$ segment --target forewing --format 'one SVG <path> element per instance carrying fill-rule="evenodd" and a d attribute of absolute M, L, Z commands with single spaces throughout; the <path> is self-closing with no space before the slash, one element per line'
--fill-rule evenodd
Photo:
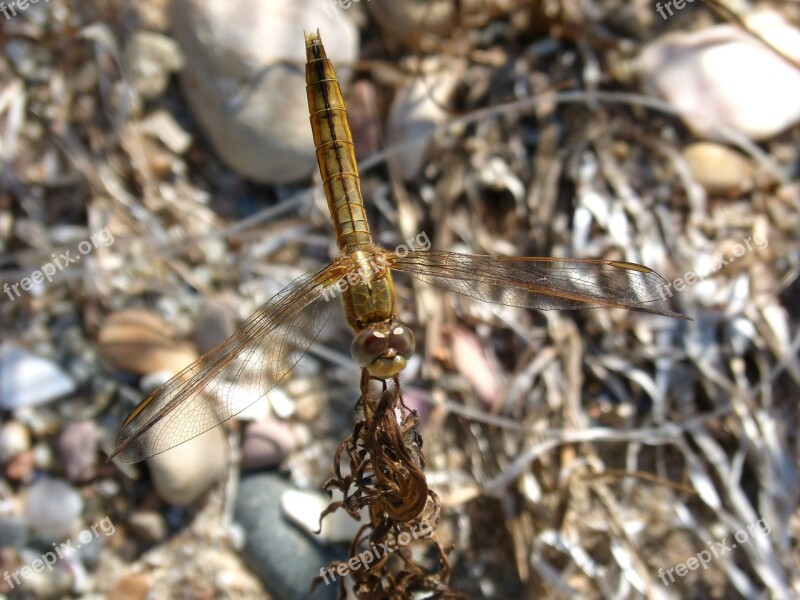
<path fill-rule="evenodd" d="M 652 302 L 664 299 L 670 294 L 669 284 L 656 272 L 644 266 L 625 262 L 581 259 L 531 258 L 501 258 L 483 255 L 472 255 L 441 251 L 411 251 L 404 256 L 393 252 L 386 261 L 392 269 L 406 273 L 431 285 L 484 301 L 512 306 L 544 310 L 607 307 L 619 307 L 678 318 L 686 318 L 678 313 L 649 306 Z"/>
<path fill-rule="evenodd" d="M 232 337 L 200 358 L 149 395 L 124 421 L 112 457 L 116 456 L 124 462 L 136 462 L 165 451 L 209 430 L 242 411 L 262 397 L 290 372 L 320 332 L 337 302 L 334 294 L 323 291 L 336 284 L 345 275 L 341 265 L 333 264 L 316 273 L 301 276 L 257 310 Z"/>

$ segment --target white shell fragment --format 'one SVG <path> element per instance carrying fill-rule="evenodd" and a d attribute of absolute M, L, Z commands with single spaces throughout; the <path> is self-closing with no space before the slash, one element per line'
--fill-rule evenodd
<path fill-rule="evenodd" d="M 329 504 L 330 500 L 322 494 L 297 490 L 288 490 L 281 496 L 281 505 L 283 513 L 292 521 L 301 527 L 310 534 L 314 534 L 319 528 L 319 517 Z M 322 528 L 318 537 L 328 543 L 350 542 L 358 531 L 361 526 L 359 522 L 355 521 L 344 511 L 339 510 L 330 514 L 322 522 Z M 365 512 L 364 517 L 368 518 Z"/>
<path fill-rule="evenodd" d="M 757 141 L 770 138 L 800 120 L 800 71 L 763 44 L 736 26 L 724 24 L 688 33 L 683 32 L 667 35 L 644 48 L 637 61 L 637 67 L 649 92 L 665 98 L 679 113 L 684 121 L 699 135 L 722 140 L 728 139 L 725 130 L 732 130 Z M 770 11 L 762 11 L 744 18 L 748 26 L 788 56 L 800 60 L 800 31 L 785 21 L 780 14 Z"/>
<path fill-rule="evenodd" d="M 9 344 L 5 344 L 0 347 L 0 407 L 9 410 L 13 410 L 28 406 L 46 403 L 71 393 L 76 389 L 75 382 L 55 363 Z"/>

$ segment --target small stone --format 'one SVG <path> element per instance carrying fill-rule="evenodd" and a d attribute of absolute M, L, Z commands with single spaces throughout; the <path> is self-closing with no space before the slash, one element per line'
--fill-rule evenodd
<path fill-rule="evenodd" d="M 7 464 L 5 468 L 5 475 L 10 481 L 27 482 L 32 478 L 35 464 L 35 453 L 31 450 L 26 450 L 14 456 Z"/>
<path fill-rule="evenodd" d="M 84 482 L 95 478 L 98 453 L 98 443 L 99 433 L 94 421 L 86 420 L 68 423 L 63 429 L 59 438 L 58 447 L 68 480 L 76 482 Z"/>
<path fill-rule="evenodd" d="M 34 467 L 39 470 L 46 472 L 54 470 L 56 467 L 52 447 L 47 443 L 41 442 L 34 445 L 31 452 Z"/>
<path fill-rule="evenodd" d="M 127 574 L 120 578 L 108 592 L 108 598 L 111 600 L 144 600 L 148 597 L 151 587 L 150 576 L 143 574 Z"/>
<path fill-rule="evenodd" d="M 232 315 L 232 311 L 225 307 L 220 305 L 212 304 L 203 311 L 197 320 L 197 325 L 195 331 L 194 340 L 201 354 L 204 354 L 225 341 L 235 332 L 235 321 Z"/>
<path fill-rule="evenodd" d="M 121 371 L 144 375 L 166 370 L 173 374 L 178 372 L 196 360 L 198 354 L 187 344 L 179 344 L 173 340 L 174 330 L 158 315 L 150 311 L 135 309 L 118 311 L 109 316 L 101 327 L 97 342 L 101 357 L 111 368 Z"/>
<path fill-rule="evenodd" d="M 21 548 L 28 542 L 28 527 L 26 521 L 19 517 L 11 515 L 0 516 L 0 547 Z"/>
<path fill-rule="evenodd" d="M 147 396 L 172 378 L 173 374 L 170 370 L 160 370 L 142 376 L 139 381 L 139 389 Z"/>
<path fill-rule="evenodd" d="M 157 543 L 162 541 L 166 538 L 167 530 L 166 522 L 163 516 L 157 511 L 138 510 L 130 514 L 127 521 L 131 532 L 133 535 L 149 543 Z"/>
<path fill-rule="evenodd" d="M 40 570 L 30 569 L 27 576 L 20 577 L 21 587 L 35 598 L 60 598 L 72 595 L 71 592 L 77 592 L 75 586 L 78 574 L 81 568 L 76 560 L 70 556 L 66 556 L 54 563 L 52 570 L 45 568 Z M 36 561 L 42 561 L 41 552 L 22 548 L 20 552 L 20 564 L 26 566 L 32 565 Z"/>
<path fill-rule="evenodd" d="M 636 68 L 643 78 L 648 92 L 659 94 L 678 110 L 683 120 L 698 134 L 715 140 L 726 141 L 725 129 L 730 129 L 757 141 L 768 139 L 800 120 L 800 71 L 737 25 L 721 24 L 691 32 L 680 32 L 667 35 L 646 46 L 638 58 Z M 763 10 L 744 17 L 747 27 L 790 57 L 800 61 L 800 31 L 775 11 Z"/>
<path fill-rule="evenodd" d="M 245 431 L 242 452 L 242 467 L 246 470 L 254 470 L 273 467 L 279 465 L 296 446 L 296 442 L 290 428 L 280 421 L 268 418 L 249 424 Z"/>
<path fill-rule="evenodd" d="M 146 117 L 142 124 L 142 130 L 147 132 L 156 137 L 170 150 L 174 153 L 180 155 L 185 153 L 191 145 L 192 141 L 192 137 L 176 120 L 171 113 L 165 110 L 157 110 Z"/>
<path fill-rule="evenodd" d="M 2 344 L 0 348 L 0 409 L 15 410 L 23 407 L 46 403 L 74 392 L 76 388 L 74 381 L 54 362 L 37 356 L 10 344 Z"/>
<path fill-rule="evenodd" d="M 709 192 L 722 192 L 749 187 L 754 171 L 753 166 L 746 156 L 726 146 L 711 142 L 699 142 L 687 146 L 682 153 L 696 180 Z"/>
<path fill-rule="evenodd" d="M 174 0 L 171 4 L 172 33 L 184 52 L 186 65 L 181 75 L 181 83 L 191 110 L 220 159 L 244 177 L 263 183 L 285 183 L 308 178 L 316 168 L 315 151 L 309 123 L 305 88 L 303 31 L 315 31 L 319 26 L 326 50 L 342 83 L 348 80 L 348 66 L 356 63 L 358 52 L 358 33 L 353 23 L 338 10 L 328 18 L 320 19 L 320 2 L 315 0 Z"/>
<path fill-rule="evenodd" d="M 287 394 L 293 399 L 294 409 L 292 412 L 293 417 L 302 421 L 309 422 L 313 421 L 318 418 L 323 409 L 327 404 L 327 395 L 325 383 L 319 377 L 307 377 L 300 379 L 294 379 L 281 385 L 286 388 Z"/>
<path fill-rule="evenodd" d="M 175 506 L 187 506 L 196 500 L 216 482 L 224 478 L 227 472 L 227 443 L 223 427 L 216 427 L 167 451 L 147 459 L 152 481 L 157 494 L 166 502 Z"/>
<path fill-rule="evenodd" d="M 25 518 L 32 532 L 45 540 L 54 541 L 68 537 L 77 523 L 83 511 L 83 501 L 78 491 L 66 482 L 56 479 L 38 479 L 28 488 L 25 500 Z"/>
<path fill-rule="evenodd" d="M 30 448 L 31 441 L 29 432 L 25 426 L 17 421 L 9 421 L 0 426 L 0 463 L 6 463 L 20 453 Z"/>
<path fill-rule="evenodd" d="M 161 96 L 167 87 L 171 73 L 178 71 L 183 67 L 183 57 L 179 47 L 173 39 L 161 34 L 143 30 L 139 30 L 133 34 L 126 47 L 126 54 L 129 71 L 133 86 L 143 98 L 148 100 Z"/>
<path fill-rule="evenodd" d="M 502 393 L 503 384 L 495 364 L 487 358 L 484 348 L 484 345 L 475 333 L 468 329 L 457 326 L 450 331 L 453 361 L 457 369 L 471 385 L 475 389 L 484 405 L 498 411 L 504 398 Z"/>
<path fill-rule="evenodd" d="M 293 522 L 305 530 L 308 534 L 316 536 L 328 543 L 348 543 L 352 541 L 362 524 L 363 520 L 369 520 L 368 509 L 363 509 L 362 514 L 362 522 L 355 521 L 343 510 L 338 510 L 323 518 L 320 533 L 316 533 L 319 528 L 319 517 L 331 502 L 325 495 L 315 492 L 288 489 L 284 492 L 281 498 L 281 505 L 283 513 Z"/>
<path fill-rule="evenodd" d="M 237 520 L 247 533 L 246 545 L 242 555 L 270 593 L 276 598 L 308 598 L 312 600 L 333 599 L 338 596 L 337 584 L 319 585 L 313 594 L 309 594 L 309 583 L 327 565 L 334 559 L 345 560 L 347 556 L 346 548 L 335 549 L 323 547 L 310 535 L 287 520 L 281 512 L 281 498 L 290 487 L 287 481 L 275 473 L 266 472 L 244 477 L 240 483 L 235 515 Z"/>

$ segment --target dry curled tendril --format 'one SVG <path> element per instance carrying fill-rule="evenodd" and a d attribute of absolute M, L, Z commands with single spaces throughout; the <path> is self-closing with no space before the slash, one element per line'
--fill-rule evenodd
<path fill-rule="evenodd" d="M 425 463 L 422 447 L 422 439 L 417 429 L 419 422 L 418 413 L 404 405 L 398 380 L 391 386 L 381 379 L 383 390 L 380 394 L 370 390 L 368 379 L 365 375 L 362 379 L 362 394 L 356 406 L 363 414 L 363 419 L 357 421 L 350 436 L 340 444 L 334 456 L 334 476 L 323 486 L 330 495 L 335 488 L 342 493 L 344 499 L 330 503 L 319 519 L 341 508 L 357 521 L 361 519 L 360 509 L 367 506 L 370 520 L 360 528 L 352 542 L 347 563 L 333 561 L 325 571 L 336 578 L 339 565 L 347 564 L 353 590 L 358 598 L 373 600 L 410 598 L 413 594 L 428 592 L 428 598 L 467 598 L 449 589 L 450 566 L 444 549 L 434 534 L 440 515 L 440 498 L 428 487 L 423 470 Z M 339 576 L 339 589 L 341 597 L 346 595 L 345 579 Z M 343 474 L 342 458 L 346 455 L 349 460 L 347 473 Z M 312 590 L 324 579 L 321 574 L 313 581 Z"/>

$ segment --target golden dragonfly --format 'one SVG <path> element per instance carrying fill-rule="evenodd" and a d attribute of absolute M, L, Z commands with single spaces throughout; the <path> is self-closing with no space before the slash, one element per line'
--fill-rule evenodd
<path fill-rule="evenodd" d="M 397 271 L 437 287 L 483 301 L 539 310 L 614 307 L 685 319 L 678 313 L 647 305 L 666 298 L 669 292 L 667 281 L 649 267 L 622 261 L 539 257 L 508 258 L 415 248 L 392 251 L 374 245 L 365 213 L 351 132 L 340 87 L 318 33 L 305 35 L 307 95 L 319 169 L 337 239 L 339 254 L 327 267 L 298 278 L 257 310 L 232 337 L 194 362 L 148 396 L 124 420 L 113 456 L 125 462 L 136 462 L 165 451 L 215 427 L 239 413 L 280 383 L 310 346 L 338 303 L 329 300 L 340 294 L 348 323 L 355 333 L 350 353 L 365 377 L 397 381 L 416 345 L 411 329 L 398 321 L 392 271 Z M 231 393 L 231 385 L 239 382 L 249 393 Z"/>

